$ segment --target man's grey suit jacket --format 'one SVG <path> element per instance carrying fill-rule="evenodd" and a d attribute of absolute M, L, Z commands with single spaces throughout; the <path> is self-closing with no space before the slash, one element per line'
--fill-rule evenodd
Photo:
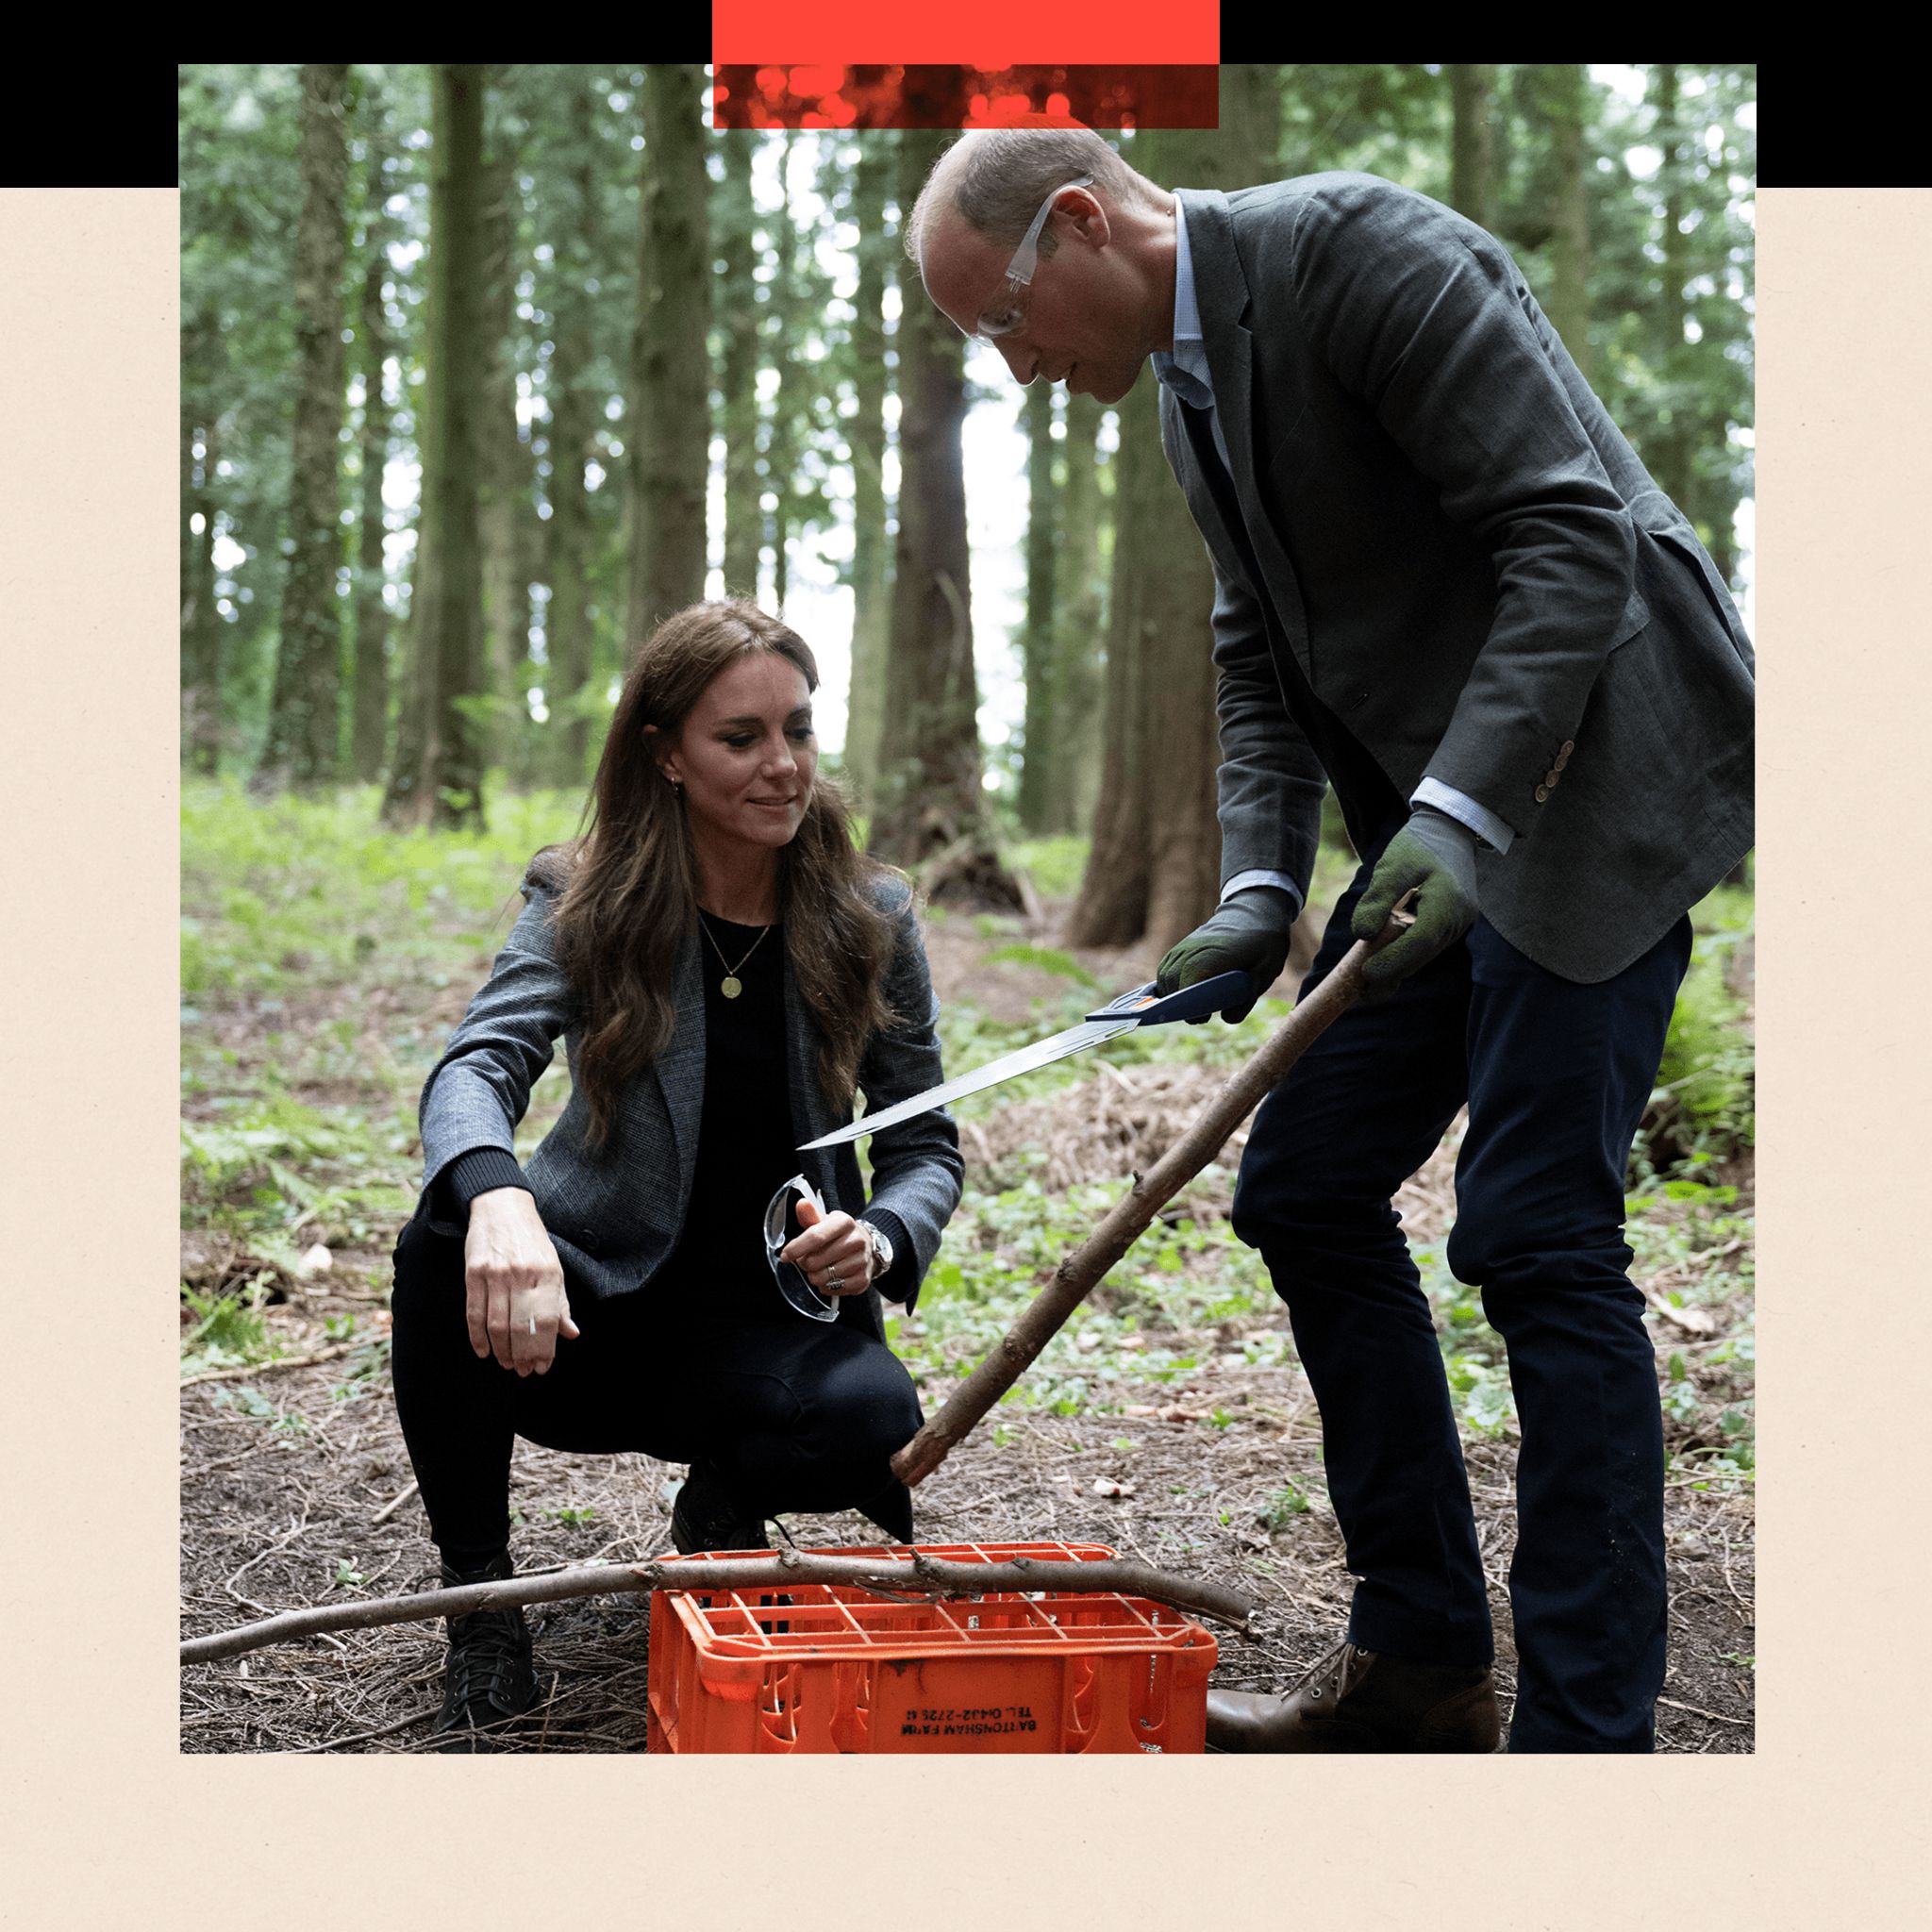
<path fill-rule="evenodd" d="M 1251 867 L 1281 870 L 1308 887 L 1326 774 L 1358 849 L 1427 774 L 1471 796 L 1514 829 L 1508 852 L 1477 851 L 1482 912 L 1524 955 L 1566 978 L 1599 982 L 1641 955 L 1751 847 L 1754 657 L 1731 598 L 1694 533 L 1611 422 L 1537 306 L 1507 251 L 1483 230 L 1428 198 L 1366 175 L 1326 172 L 1235 193 L 1180 190 L 1210 374 L 1232 471 L 1231 495 L 1203 413 L 1160 387 L 1162 443 L 1215 565 L 1223 881 Z"/>
<path fill-rule="evenodd" d="M 691 1192 L 705 1092 L 705 1017 L 699 938 L 694 931 L 676 955 L 676 1024 L 668 1049 L 623 1088 L 610 1138 L 596 1153 L 587 1145 L 588 1106 L 579 1087 L 524 1170 L 574 1290 L 598 1299 L 642 1290 L 677 1243 Z M 434 1180 L 458 1156 L 485 1146 L 513 1152 L 513 1133 L 561 1034 L 575 1077 L 579 1047 L 580 1006 L 556 961 L 551 924 L 555 887 L 534 867 L 522 887 L 527 904 L 425 1086 L 419 1110 L 425 1178 L 417 1210 L 439 1234 L 460 1236 L 465 1229 L 432 1214 Z M 895 1245 L 894 1265 L 882 1286 L 909 1310 L 960 1193 L 963 1165 L 951 1115 L 939 1108 L 876 1133 L 870 1145 L 874 1190 L 868 1205 L 853 1143 L 799 1154 L 798 1164 L 830 1207 L 877 1222 Z M 881 1109 L 943 1080 L 935 1027 L 938 1011 L 908 890 L 897 879 L 880 884 L 879 904 L 895 917 L 898 938 L 883 989 L 901 1024 L 869 1041 L 858 1076 L 870 1110 Z M 797 988 L 788 955 L 784 969 L 787 1080 L 795 1142 L 812 1140 L 851 1121 L 824 1096 L 816 1073 L 822 1036 Z M 883 1336 L 879 1288 L 845 1300 L 840 1317 Z"/>

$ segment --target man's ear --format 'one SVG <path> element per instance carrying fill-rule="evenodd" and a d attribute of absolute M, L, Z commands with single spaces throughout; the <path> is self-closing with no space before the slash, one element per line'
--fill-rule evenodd
<path fill-rule="evenodd" d="M 1110 227 L 1105 206 L 1093 192 L 1091 187 L 1062 191 L 1062 195 L 1072 193 L 1082 197 L 1078 205 L 1069 205 L 1063 199 L 1056 204 L 1056 217 L 1065 216 L 1071 223 L 1075 238 L 1090 246 L 1103 247 L 1110 237 Z"/>

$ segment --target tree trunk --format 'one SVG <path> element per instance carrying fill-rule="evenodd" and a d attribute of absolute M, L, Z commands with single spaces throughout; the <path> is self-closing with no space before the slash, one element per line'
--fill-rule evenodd
<path fill-rule="evenodd" d="M 724 538 L 723 578 L 726 595 L 758 600 L 763 524 L 758 459 L 758 285 L 754 275 L 757 214 L 753 192 L 753 152 L 761 136 L 750 129 L 725 131 L 715 136 L 724 165 L 715 212 L 723 271 L 721 285 L 724 350 L 720 374 L 722 407 L 720 428 L 724 444 Z"/>
<path fill-rule="evenodd" d="M 387 725 L 390 613 L 384 598 L 386 514 L 382 492 L 390 439 L 390 409 L 383 387 L 389 335 L 383 291 L 390 270 L 386 248 L 392 229 L 383 208 L 388 192 L 383 166 L 389 149 L 380 100 L 367 75 L 358 75 L 357 108 L 362 125 L 365 158 L 365 259 L 357 336 L 364 395 L 358 441 L 361 491 L 353 606 L 351 770 L 358 781 L 374 782 L 382 773 Z"/>
<path fill-rule="evenodd" d="M 658 63 L 644 68 L 643 108 L 645 144 L 641 208 L 638 322 L 634 341 L 633 391 L 640 404 L 631 423 L 630 502 L 632 510 L 627 639 L 634 647 L 663 618 L 704 596 L 707 570 L 706 502 L 709 437 L 708 336 L 710 304 L 703 98 L 707 83 L 701 65 Z"/>
<path fill-rule="evenodd" d="M 1026 601 L 1022 654 L 1025 691 L 1022 768 L 1017 808 L 1023 828 L 1036 836 L 1046 832 L 1051 777 L 1060 756 L 1056 617 L 1056 575 L 1063 506 L 1055 480 L 1055 389 L 1037 380 L 1025 390 L 1022 415 L 1028 437 L 1028 522 L 1025 541 Z"/>
<path fill-rule="evenodd" d="M 481 541 L 487 687 L 492 701 L 485 742 L 488 761 L 518 773 L 527 734 L 525 666 L 528 647 L 529 609 L 527 583 L 522 577 L 520 531 L 525 457 L 518 418 L 514 353 L 517 206 L 516 166 L 499 125 L 483 175 L 483 281 L 480 302 L 485 373 L 478 425 L 479 528 Z"/>
<path fill-rule="evenodd" d="M 1654 139 L 1662 156 L 1659 183 L 1664 198 L 1659 283 L 1655 324 L 1657 349 L 1656 374 L 1661 385 L 1658 429 L 1646 449 L 1646 465 L 1667 495 L 1694 519 L 1691 443 L 1687 431 L 1691 416 L 1682 379 L 1685 373 L 1685 319 L 1688 312 L 1685 239 L 1680 228 L 1684 211 L 1682 136 L 1678 119 L 1678 69 L 1674 63 L 1657 66 L 1653 75 L 1657 111 Z"/>
<path fill-rule="evenodd" d="M 961 434 L 966 408 L 963 341 L 928 300 L 907 302 L 899 325 L 902 472 L 880 805 L 872 824 L 871 847 L 889 862 L 921 870 L 934 899 L 1021 906 L 1018 889 L 1001 866 L 985 809 L 977 724 Z M 898 202 L 909 208 L 944 137 L 924 129 L 901 131 Z"/>
<path fill-rule="evenodd" d="M 1538 70 L 1538 98 L 1549 130 L 1552 228 L 1551 259 L 1553 274 L 1547 317 L 1582 372 L 1589 376 L 1591 361 L 1589 325 L 1588 191 L 1585 123 L 1588 97 L 1585 67 L 1574 64 L 1550 64 Z"/>
<path fill-rule="evenodd" d="M 1071 944 L 1124 944 L 1148 935 L 1163 949 L 1209 914 L 1218 897 L 1220 834 L 1214 808 L 1217 762 L 1211 630 L 1213 570 L 1159 447 L 1158 385 L 1149 372 L 1121 404 L 1112 618 L 1108 629 L 1109 678 L 1107 757 L 1087 875 L 1070 924 Z M 1136 166 L 1157 182 L 1218 187 L 1262 178 L 1264 158 L 1214 133 L 1148 130 L 1136 137 Z"/>
<path fill-rule="evenodd" d="M 1226 144 L 1239 158 L 1239 179 L 1230 178 L 1221 185 L 1228 189 L 1274 181 L 1279 175 L 1283 125 L 1282 75 L 1279 65 L 1242 63 L 1224 65 L 1220 71 L 1220 125 Z"/>
<path fill-rule="evenodd" d="M 1101 717 L 1101 652 L 1106 602 L 1101 546 L 1103 512 L 1097 443 L 1105 408 L 1093 397 L 1071 394 L 1066 398 L 1065 479 L 1063 484 L 1061 569 L 1057 606 L 1056 677 L 1058 714 L 1055 760 L 1049 776 L 1044 830 L 1050 834 L 1072 834 L 1091 824 L 1100 774 Z"/>
<path fill-rule="evenodd" d="M 789 152 L 780 155 L 781 205 L 770 216 L 774 267 L 769 302 L 770 361 L 779 376 L 768 419 L 765 451 L 765 487 L 771 496 L 769 541 L 773 558 L 772 610 L 782 617 L 788 597 L 792 484 L 798 463 L 800 391 L 796 350 L 799 317 L 798 281 L 798 235 L 791 206 Z"/>
<path fill-rule="evenodd" d="M 301 153 L 303 198 L 296 242 L 294 290 L 297 377 L 288 525 L 291 547 L 281 600 L 278 658 L 261 777 L 314 786 L 333 779 L 338 772 L 338 689 L 342 624 L 335 585 L 341 544 L 338 440 L 344 408 L 341 282 L 344 255 L 344 204 L 347 162 L 343 109 L 346 65 L 308 63 L 304 65 Z"/>
<path fill-rule="evenodd" d="M 181 425 L 182 491 L 181 495 L 183 689 L 182 741 L 192 770 L 211 775 L 217 771 L 223 730 L 221 677 L 223 623 L 215 608 L 213 558 L 215 508 L 213 485 L 216 458 L 214 409 L 208 406 L 200 375 L 206 365 L 206 345 L 191 338 L 184 343 Z"/>
<path fill-rule="evenodd" d="M 572 155 L 570 172 L 572 208 L 558 240 L 552 300 L 553 353 L 548 374 L 549 518 L 546 524 L 550 595 L 545 617 L 546 735 L 551 782 L 569 790 L 586 783 L 592 651 L 587 564 L 591 511 L 584 473 L 596 425 L 589 391 L 593 351 L 588 282 L 596 271 L 598 238 L 592 89 L 582 68 L 568 68 L 570 93 L 566 118 Z"/>
<path fill-rule="evenodd" d="M 427 375 L 421 427 L 424 504 L 412 606 L 417 688 L 412 767 L 394 769 L 384 810 L 392 823 L 482 826 L 482 738 L 468 705 L 482 690 L 481 573 L 477 520 L 476 406 L 483 385 L 481 182 L 483 134 L 482 68 L 438 63 L 431 70 L 433 132 L 425 342 Z"/>
<path fill-rule="evenodd" d="M 1495 67 L 1491 64 L 1449 64 L 1452 100 L 1452 167 L 1451 202 L 1457 210 L 1492 233 L 1497 222 L 1494 128 Z"/>
<path fill-rule="evenodd" d="M 887 282 L 901 254 L 897 225 L 888 225 L 885 209 L 892 188 L 893 134 L 878 129 L 862 137 L 855 180 L 854 215 L 858 233 L 858 278 L 853 336 L 857 409 L 850 436 L 854 475 L 853 635 L 844 770 L 862 800 L 869 802 L 876 789 L 889 648 L 889 542 L 884 475 L 887 438 L 884 408 L 888 386 L 883 301 Z"/>
<path fill-rule="evenodd" d="M 1114 462 L 1113 556 L 1107 629 L 1101 769 L 1088 867 L 1067 927 L 1066 943 L 1075 946 L 1125 945 L 1138 940 L 1145 930 L 1150 866 L 1148 831 L 1150 779 L 1145 768 L 1148 734 L 1141 633 L 1148 548 L 1156 541 L 1163 509 L 1174 518 L 1173 486 L 1158 437 L 1158 404 L 1142 379 L 1117 407 L 1119 440 Z M 1184 533 L 1191 529 L 1184 505 L 1178 506 Z"/>

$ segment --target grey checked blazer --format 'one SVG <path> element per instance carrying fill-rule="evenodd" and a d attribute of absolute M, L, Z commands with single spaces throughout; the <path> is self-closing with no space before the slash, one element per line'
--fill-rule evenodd
<path fill-rule="evenodd" d="M 1233 476 L 1216 459 L 1206 415 L 1160 387 L 1162 443 L 1214 562 L 1223 881 L 1249 868 L 1277 869 L 1308 885 L 1324 776 L 1331 780 L 1357 849 L 1427 774 L 1473 797 L 1514 829 L 1509 851 L 1476 855 L 1482 912 L 1519 951 L 1562 976 L 1587 983 L 1608 978 L 1656 942 L 1752 845 L 1753 653 L 1728 592 L 1687 521 L 1648 475 L 1546 322 L 1507 251 L 1485 231 L 1427 198 L 1368 175 L 1324 172 L 1237 192 L 1180 190 L 1211 381 Z"/>
<path fill-rule="evenodd" d="M 611 1135 L 598 1153 L 585 1144 L 590 1112 L 580 1088 L 524 1167 L 574 1291 L 605 1298 L 642 1290 L 677 1243 L 691 1186 L 705 1090 L 705 1016 L 699 939 L 694 931 L 675 958 L 676 1027 L 665 1052 L 623 1089 Z M 527 904 L 425 1084 L 419 1108 L 425 1179 L 417 1210 L 439 1234 L 462 1235 L 463 1228 L 431 1214 L 433 1182 L 456 1157 L 485 1146 L 512 1152 L 513 1132 L 561 1034 L 575 1075 L 579 1041 L 579 1005 L 556 962 L 550 923 L 553 889 L 533 873 L 522 884 Z M 853 1143 L 799 1154 L 798 1166 L 833 1208 L 879 1222 L 895 1244 L 894 1265 L 883 1286 L 910 1309 L 961 1191 L 963 1169 L 953 1119 L 941 1108 L 874 1135 L 870 1152 L 874 1188 L 868 1205 Z M 882 880 L 878 903 L 897 920 L 897 941 L 884 991 L 903 1024 L 868 1042 L 858 1076 L 871 1111 L 938 1084 L 943 1078 L 934 1027 L 939 1013 L 908 888 Z M 853 1119 L 825 1101 L 815 1072 L 822 1036 L 798 991 L 788 955 L 783 968 L 788 1083 L 795 1141 L 811 1140 Z M 883 1336 L 879 1289 L 845 1300 L 840 1317 Z"/>

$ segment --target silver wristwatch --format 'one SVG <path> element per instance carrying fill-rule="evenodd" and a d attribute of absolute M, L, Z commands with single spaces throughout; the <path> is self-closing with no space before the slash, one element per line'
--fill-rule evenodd
<path fill-rule="evenodd" d="M 873 1278 L 875 1282 L 891 1270 L 894 1257 L 892 1246 L 888 1237 L 874 1224 L 862 1220 L 859 1224 L 863 1230 L 873 1263 Z"/>

